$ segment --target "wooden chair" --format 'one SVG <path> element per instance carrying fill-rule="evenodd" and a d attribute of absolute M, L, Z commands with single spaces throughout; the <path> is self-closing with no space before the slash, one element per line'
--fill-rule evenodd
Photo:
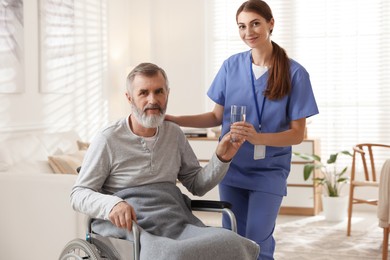
<path fill-rule="evenodd" d="M 372 198 L 358 198 L 354 196 L 355 188 L 364 187 L 375 187 L 379 188 L 379 181 L 376 173 L 379 166 L 379 170 L 382 165 L 375 162 L 374 153 L 376 154 L 380 151 L 388 153 L 390 159 L 390 145 L 380 144 L 364 143 L 362 144 L 357 144 L 353 149 L 353 155 L 351 171 L 350 189 L 349 194 L 348 213 L 347 236 L 351 236 L 351 224 L 353 209 L 353 204 L 368 204 L 378 206 L 378 197 Z M 383 246 L 383 250 L 382 255 L 383 259 L 387 259 L 388 249 L 388 239 L 389 229 L 384 228 Z M 357 176 L 357 169 L 358 161 L 362 167 L 364 175 L 364 179 L 359 179 Z"/>

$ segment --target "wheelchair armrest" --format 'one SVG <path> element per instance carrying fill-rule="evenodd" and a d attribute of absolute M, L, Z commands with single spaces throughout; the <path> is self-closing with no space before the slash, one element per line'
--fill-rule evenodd
<path fill-rule="evenodd" d="M 199 211 L 216 212 L 223 213 L 227 214 L 230 220 L 231 226 L 231 230 L 236 233 L 237 233 L 237 225 L 235 216 L 231 209 L 231 205 L 229 202 L 221 201 L 201 200 L 192 200 L 191 203 L 191 209 L 195 211 Z"/>
<path fill-rule="evenodd" d="M 203 200 L 192 200 L 191 203 L 191 207 L 192 209 L 201 208 L 221 209 L 227 208 L 229 209 L 231 208 L 231 204 L 229 202 L 221 201 Z"/>

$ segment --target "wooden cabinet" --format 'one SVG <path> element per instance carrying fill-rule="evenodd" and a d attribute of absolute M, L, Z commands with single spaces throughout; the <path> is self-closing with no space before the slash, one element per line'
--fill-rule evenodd
<path fill-rule="evenodd" d="M 288 195 L 283 199 L 282 206 L 280 210 L 280 214 L 297 215 L 316 215 L 322 210 L 321 195 L 321 187 L 314 185 L 312 179 L 304 181 L 303 174 L 303 166 L 307 162 L 293 155 L 290 174 L 288 180 L 288 184 L 287 189 Z M 218 143 L 218 138 L 190 138 L 188 139 L 202 166 L 207 163 L 215 151 Z M 318 154 L 319 147 L 317 141 L 309 139 L 306 139 L 301 144 L 292 146 L 292 150 L 296 152 L 311 154 Z M 219 200 L 218 188 L 217 187 L 201 198 L 195 197 L 195 199 L 200 199 Z M 179 186 L 184 193 L 188 195 L 188 194 L 180 184 Z M 315 172 L 314 176 L 318 176 L 319 172 Z M 189 196 L 194 199 L 194 196 Z"/>
<path fill-rule="evenodd" d="M 197 157 L 200 163 L 207 163 L 211 158 L 215 152 L 218 144 L 218 138 L 215 138 L 201 137 L 199 138 L 188 138 L 189 142 Z"/>

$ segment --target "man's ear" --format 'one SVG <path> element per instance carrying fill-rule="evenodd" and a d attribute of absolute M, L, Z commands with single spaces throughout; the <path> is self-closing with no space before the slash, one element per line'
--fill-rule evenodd
<path fill-rule="evenodd" d="M 132 99 L 128 92 L 125 92 L 126 97 L 129 103 L 132 103 Z"/>

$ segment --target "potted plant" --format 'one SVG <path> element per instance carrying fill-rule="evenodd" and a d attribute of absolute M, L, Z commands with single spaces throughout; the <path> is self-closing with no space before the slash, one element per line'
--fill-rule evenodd
<path fill-rule="evenodd" d="M 323 186 L 325 193 L 323 197 L 323 203 L 326 220 L 337 221 L 345 218 L 347 210 L 347 204 L 348 200 L 347 196 L 341 196 L 341 190 L 345 184 L 349 183 L 349 177 L 345 175 L 349 166 L 346 166 L 340 170 L 336 163 L 339 155 L 342 154 L 352 156 L 352 154 L 348 151 L 341 151 L 330 155 L 325 164 L 318 155 L 314 154 L 310 155 L 301 153 L 294 152 L 293 154 L 305 160 L 310 161 L 303 167 L 304 181 L 308 180 L 313 172 L 317 169 L 321 171 L 321 176 L 317 176 L 313 178 L 314 184 Z M 339 208 L 339 213 L 337 212 Z"/>

